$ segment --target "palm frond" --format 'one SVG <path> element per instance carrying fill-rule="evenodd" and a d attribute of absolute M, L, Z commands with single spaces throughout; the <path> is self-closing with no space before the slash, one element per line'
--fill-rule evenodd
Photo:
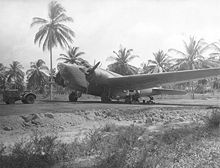
<path fill-rule="evenodd" d="M 85 52 L 78 52 L 77 54 L 76 52 L 76 57 L 78 57 L 85 54 Z"/>
<path fill-rule="evenodd" d="M 45 19 L 38 17 L 34 17 L 32 20 L 32 22 L 30 26 L 32 27 L 36 25 L 42 25 L 43 23 L 43 25 L 48 23 L 49 22 Z"/>
<path fill-rule="evenodd" d="M 54 19 L 62 13 L 66 11 L 65 10 L 61 5 L 62 4 L 60 4 L 55 1 L 51 1 L 49 4 L 48 9 L 49 13 L 48 14 L 50 19 L 53 20 Z"/>
<path fill-rule="evenodd" d="M 73 38 L 72 40 L 71 36 L 69 36 L 68 32 L 66 32 L 61 29 L 59 29 L 60 34 L 60 38 L 61 40 L 65 39 L 65 43 L 69 44 L 67 43 L 70 42 L 71 44 L 73 42 Z M 68 41 L 68 42 L 67 42 L 67 41 Z"/>
<path fill-rule="evenodd" d="M 63 30 L 61 31 L 67 33 L 70 38 L 75 37 L 75 35 L 74 31 L 73 31 L 67 26 L 63 24 L 56 24 L 57 27 L 58 25 L 59 30 Z"/>
<path fill-rule="evenodd" d="M 37 43 L 35 42 L 39 41 L 39 46 L 40 46 L 42 39 L 46 36 L 48 31 L 47 26 L 45 26 L 45 27 L 37 32 L 34 39 L 34 43 Z"/>
<path fill-rule="evenodd" d="M 129 62 L 135 58 L 138 58 L 140 56 L 136 55 L 132 55 L 128 57 L 127 60 Z"/>
<path fill-rule="evenodd" d="M 70 62 L 71 59 L 67 58 L 59 57 L 61 58 L 57 58 L 57 60 L 62 60 Z"/>
<path fill-rule="evenodd" d="M 115 51 L 113 51 L 114 55 L 115 53 L 117 57 L 120 57 L 118 53 Z"/>
<path fill-rule="evenodd" d="M 48 30 L 48 34 L 47 32 L 43 45 L 43 51 L 47 50 L 46 49 L 46 48 L 50 49 L 51 46 L 49 46 L 49 42 L 48 44 L 50 34 Z"/>
<path fill-rule="evenodd" d="M 168 52 L 173 52 L 180 55 L 184 57 L 186 57 L 186 54 L 178 50 L 174 49 L 169 49 Z"/>
<path fill-rule="evenodd" d="M 48 72 L 49 68 L 45 65 L 43 65 L 38 68 L 41 70 L 47 70 Z"/>
<path fill-rule="evenodd" d="M 66 58 L 69 58 L 69 56 L 65 54 L 60 54 L 60 56 L 62 56 Z"/>
<path fill-rule="evenodd" d="M 57 38 L 58 43 L 60 44 L 61 48 L 68 47 L 69 47 L 69 45 L 65 37 L 61 34 L 57 32 L 56 36 Z"/>
<path fill-rule="evenodd" d="M 114 56 L 111 56 L 107 57 L 106 61 L 116 61 L 116 57 Z"/>
<path fill-rule="evenodd" d="M 66 21 L 70 22 L 73 22 L 73 18 L 71 17 L 66 16 L 66 14 L 62 13 L 53 20 L 58 23 L 63 22 L 68 22 Z"/>

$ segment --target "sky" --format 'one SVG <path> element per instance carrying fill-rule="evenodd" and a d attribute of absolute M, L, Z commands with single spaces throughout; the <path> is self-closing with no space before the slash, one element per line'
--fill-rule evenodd
<path fill-rule="evenodd" d="M 141 63 L 145 62 L 149 59 L 153 59 L 153 54 L 161 49 L 166 53 L 169 48 L 173 48 L 184 51 L 183 40 L 187 41 L 190 36 L 194 36 L 198 39 L 203 38 L 208 42 L 220 41 L 220 0 L 126 0 L 56 0 L 67 10 L 66 14 L 74 19 L 74 22 L 68 25 L 75 33 L 75 37 L 72 46 L 76 46 L 86 53 L 81 57 L 87 60 L 93 65 L 96 62 L 101 61 L 103 69 L 112 62 L 105 60 L 110 56 L 114 55 L 113 52 L 119 50 L 120 45 L 129 49 L 133 49 L 133 54 L 140 56 L 131 62 L 132 65 L 139 67 Z M 34 43 L 34 37 L 39 27 L 29 28 L 33 17 L 48 18 L 48 4 L 51 0 L 0 0 L 0 4 L 1 8 L 0 13 L 0 62 L 7 66 L 14 61 L 19 61 L 23 66 L 25 71 L 30 67 L 30 63 L 42 58 L 49 67 L 49 51 L 43 52 L 41 47 Z M 61 53 L 67 52 L 59 47 L 53 50 L 53 68 L 58 64 L 57 59 Z"/>

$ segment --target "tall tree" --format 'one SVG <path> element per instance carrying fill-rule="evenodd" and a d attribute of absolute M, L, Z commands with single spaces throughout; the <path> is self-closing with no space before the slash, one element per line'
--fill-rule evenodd
<path fill-rule="evenodd" d="M 39 31 L 37 32 L 35 36 L 34 43 L 35 43 L 39 42 L 39 46 L 40 46 L 43 39 L 43 51 L 48 50 L 49 50 L 50 54 L 50 70 L 51 72 L 53 68 L 52 65 L 52 49 L 58 45 L 60 45 L 62 48 L 70 46 L 68 44 L 73 42 L 74 33 L 70 28 L 65 25 L 64 26 L 64 22 L 73 22 L 73 19 L 65 14 L 66 10 L 60 4 L 55 1 L 53 1 L 49 3 L 48 14 L 48 20 L 38 17 L 34 17 L 31 26 L 40 25 Z M 52 77 L 51 75 L 50 94 L 50 99 L 52 99 Z"/>
<path fill-rule="evenodd" d="M 180 58 L 174 60 L 176 61 L 175 65 L 172 68 L 175 70 L 188 70 L 199 69 L 204 67 L 208 67 L 210 66 L 208 61 L 205 59 L 205 55 L 204 55 L 210 47 L 210 45 L 205 42 L 204 39 L 202 39 L 196 40 L 195 37 L 191 37 L 190 36 L 188 44 L 186 41 L 183 41 L 185 49 L 185 51 L 181 51 L 174 49 L 169 49 L 169 54 L 175 54 L 180 56 Z M 191 83 L 192 93 L 192 97 L 194 100 L 194 91 L 193 82 Z"/>
<path fill-rule="evenodd" d="M 45 87 L 43 86 L 48 83 L 48 73 L 49 69 L 48 68 L 45 64 L 45 62 L 41 59 L 40 59 L 35 62 L 31 62 L 30 69 L 26 71 L 28 84 L 27 83 L 28 88 L 43 90 L 41 89 Z"/>
<path fill-rule="evenodd" d="M 7 67 L 5 67 L 1 62 L 0 65 L 0 89 L 5 89 L 6 85 L 5 87 L 6 83 L 6 79 L 7 75 L 6 73 L 7 71 Z"/>
<path fill-rule="evenodd" d="M 170 49 L 168 50 L 169 54 L 173 54 L 178 55 L 181 57 L 176 59 L 175 58 L 176 64 L 172 67 L 176 70 L 190 70 L 203 68 L 203 66 L 207 65 L 207 62 L 204 55 L 210 47 L 210 45 L 205 42 L 204 39 L 202 39 L 196 40 L 195 37 L 191 37 L 190 36 L 188 44 L 186 41 L 183 41 L 185 49 L 185 51 L 181 51 L 174 49 Z"/>
<path fill-rule="evenodd" d="M 80 52 L 79 49 L 79 47 L 69 47 L 68 52 L 67 50 L 67 54 L 60 54 L 61 57 L 56 60 L 60 60 L 64 61 L 64 63 L 76 64 L 78 65 L 82 64 L 82 62 L 86 60 L 83 59 L 79 57 L 84 54 L 85 54 L 84 52 Z"/>
<path fill-rule="evenodd" d="M 162 51 L 164 50 L 159 50 L 158 52 L 154 53 L 153 52 L 154 58 L 154 60 L 148 60 L 148 65 L 144 64 L 143 68 L 143 72 L 146 73 L 156 73 L 165 72 L 169 70 L 171 63 L 171 61 L 167 54 Z"/>
<path fill-rule="evenodd" d="M 6 73 L 7 79 L 6 83 L 7 82 L 14 87 L 20 90 L 24 89 L 23 88 L 24 75 L 25 75 L 23 71 L 22 72 L 23 66 L 17 61 L 13 61 L 12 64 L 9 65 L 9 68 L 7 72 Z"/>
<path fill-rule="evenodd" d="M 114 51 L 112 52 L 116 55 L 108 57 L 107 60 L 115 62 L 109 65 L 108 64 L 108 69 L 119 74 L 124 75 L 128 75 L 137 74 L 138 70 L 139 69 L 129 64 L 130 61 L 139 56 L 135 55 L 132 55 L 132 53 L 133 49 L 129 49 L 123 48 L 122 45 L 118 51 L 119 52 Z"/>

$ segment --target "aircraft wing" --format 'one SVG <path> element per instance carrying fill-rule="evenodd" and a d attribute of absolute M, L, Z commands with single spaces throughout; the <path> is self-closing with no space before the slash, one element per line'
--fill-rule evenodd
<path fill-rule="evenodd" d="M 162 84 L 175 83 L 179 83 L 187 81 L 202 79 L 215 76 L 220 75 L 220 68 L 213 68 L 213 69 L 193 70 L 180 71 L 174 72 L 170 72 L 154 74 L 131 75 L 127 76 L 115 77 L 109 78 L 105 81 L 105 85 L 109 86 L 111 88 L 115 88 L 127 90 L 133 89 L 137 89 L 137 90 L 150 88 L 162 85 Z"/>

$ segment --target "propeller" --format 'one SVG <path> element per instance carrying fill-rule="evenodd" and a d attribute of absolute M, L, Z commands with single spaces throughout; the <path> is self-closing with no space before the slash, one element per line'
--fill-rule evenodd
<path fill-rule="evenodd" d="M 86 76 L 87 81 L 88 80 L 91 80 L 91 77 L 97 67 L 98 67 L 100 63 L 99 61 L 96 65 L 91 68 L 90 68 L 85 72 Z"/>

